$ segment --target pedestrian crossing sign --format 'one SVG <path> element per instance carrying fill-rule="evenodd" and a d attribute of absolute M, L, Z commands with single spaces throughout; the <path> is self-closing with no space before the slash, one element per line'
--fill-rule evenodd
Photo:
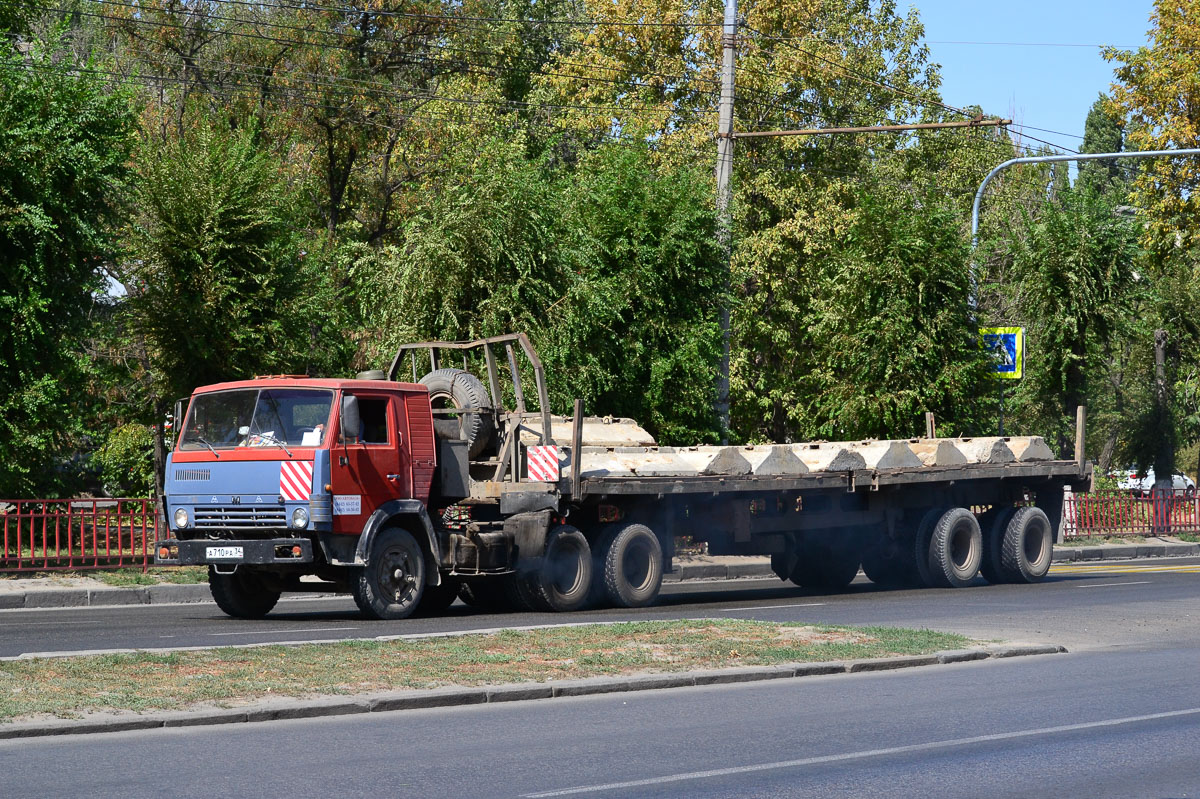
<path fill-rule="evenodd" d="M 1024 327 L 990 327 L 979 329 L 985 350 L 992 354 L 995 360 L 994 373 L 998 379 L 1020 380 L 1023 376 L 1024 344 Z"/>

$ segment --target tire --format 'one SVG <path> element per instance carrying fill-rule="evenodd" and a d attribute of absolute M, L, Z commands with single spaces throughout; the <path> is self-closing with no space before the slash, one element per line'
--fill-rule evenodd
<path fill-rule="evenodd" d="M 208 572 L 208 580 L 211 594 L 218 607 L 229 616 L 237 618 L 256 619 L 262 618 L 268 614 L 278 602 L 281 592 L 268 586 L 262 576 L 240 565 L 232 574 L 218 574 L 210 564 Z"/>
<path fill-rule="evenodd" d="M 955 588 L 964 587 L 972 582 L 979 572 L 983 549 L 980 526 L 973 512 L 966 508 L 953 508 L 941 515 L 930 532 L 930 541 L 927 566 L 932 587 Z"/>
<path fill-rule="evenodd" d="M 461 369 L 445 368 L 431 372 L 420 379 L 420 383 L 429 388 L 431 405 L 435 408 L 492 408 L 492 402 L 483 384 L 473 375 Z M 459 415 L 460 437 L 468 442 L 468 456 L 475 459 L 485 450 L 492 439 L 495 431 L 495 422 L 490 414 L 471 413 Z"/>
<path fill-rule="evenodd" d="M 1001 548 L 1004 531 L 1016 508 L 1010 507 L 996 507 L 986 513 L 979 519 L 983 540 L 983 555 L 980 567 L 980 573 L 990 584 L 999 584 L 1010 582 L 1004 576 L 1001 560 Z"/>
<path fill-rule="evenodd" d="M 1002 575 L 1008 582 L 1033 583 L 1042 580 L 1048 572 L 1053 554 L 1054 530 L 1045 512 L 1035 507 L 1023 507 L 1017 509 L 1004 529 L 1000 558 Z"/>
<path fill-rule="evenodd" d="M 663 573 L 663 557 L 661 544 L 652 530 L 642 524 L 628 523 L 614 527 L 605 538 L 605 544 L 602 553 L 604 594 L 608 601 L 616 607 L 627 608 L 643 607 L 651 604 L 656 600 L 661 588 Z"/>
<path fill-rule="evenodd" d="M 425 568 L 424 555 L 417 541 L 408 531 L 395 527 L 381 529 L 372 543 L 368 564 L 358 569 L 351 581 L 351 591 L 357 605 L 365 616 L 372 619 L 389 620 L 403 619 L 413 614 L 420 603 L 424 588 Z"/>
<path fill-rule="evenodd" d="M 458 597 L 460 589 L 460 582 L 457 578 L 443 577 L 440 586 L 426 585 L 416 609 L 414 615 L 428 616 L 440 614 L 449 608 Z"/>
<path fill-rule="evenodd" d="M 517 577 L 516 588 L 522 603 L 534 610 L 560 612 L 568 612 L 581 609 L 588 603 L 593 576 L 593 561 L 590 546 L 582 532 L 570 525 L 559 525 L 548 533 L 543 557 L 535 570 Z"/>
<path fill-rule="evenodd" d="M 934 508 L 925 512 L 917 526 L 914 544 L 914 562 L 917 578 L 916 585 L 930 587 L 937 587 L 929 567 L 933 531 L 939 519 L 951 510 L 950 508 Z"/>

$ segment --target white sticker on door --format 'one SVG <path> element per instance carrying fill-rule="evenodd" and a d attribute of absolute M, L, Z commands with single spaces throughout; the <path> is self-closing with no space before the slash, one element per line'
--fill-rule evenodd
<path fill-rule="evenodd" d="M 361 515 L 361 495 L 334 495 L 333 500 L 333 511 L 334 515 Z"/>

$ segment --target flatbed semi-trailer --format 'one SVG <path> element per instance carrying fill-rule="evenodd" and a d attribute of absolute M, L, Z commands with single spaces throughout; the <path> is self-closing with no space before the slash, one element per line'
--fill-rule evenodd
<path fill-rule="evenodd" d="M 567 611 L 598 604 L 632 607 L 653 603 L 674 560 L 676 539 L 686 535 L 715 554 L 769 554 L 776 574 L 799 585 L 830 590 L 845 587 L 862 569 L 873 582 L 905 586 L 962 587 L 981 574 L 991 582 L 1033 582 L 1045 576 L 1061 517 L 1064 487 L 1086 488 L 1092 474 L 1085 460 L 1057 460 L 1038 436 L 661 448 L 633 420 L 599 417 L 552 417 L 542 365 L 525 335 L 518 334 L 470 342 L 427 342 L 401 347 L 388 372 L 366 373 L 355 380 L 272 377 L 201 387 L 193 395 L 167 468 L 165 503 L 172 534 L 156 550 L 159 564 L 207 564 L 214 599 L 230 615 L 253 618 L 268 613 L 284 590 L 346 590 L 368 617 L 393 618 L 445 608 L 458 597 L 474 605 L 513 604 L 530 609 Z M 475 360 L 487 382 L 440 362 L 446 352 Z M 532 374 L 538 409 L 527 411 L 522 376 Z M 417 356 L 428 356 L 430 371 L 417 381 Z M 412 365 L 413 382 L 396 380 L 405 362 Z"/>

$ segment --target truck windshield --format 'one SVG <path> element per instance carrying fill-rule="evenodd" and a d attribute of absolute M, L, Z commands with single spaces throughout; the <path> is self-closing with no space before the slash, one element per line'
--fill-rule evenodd
<path fill-rule="evenodd" d="M 277 447 L 282 446 L 315 447 L 323 444 L 333 402 L 333 391 L 314 389 L 271 388 L 224 391 L 197 395 L 193 400 L 180 438 L 179 449 L 183 451 L 231 449 L 237 447 Z"/>

